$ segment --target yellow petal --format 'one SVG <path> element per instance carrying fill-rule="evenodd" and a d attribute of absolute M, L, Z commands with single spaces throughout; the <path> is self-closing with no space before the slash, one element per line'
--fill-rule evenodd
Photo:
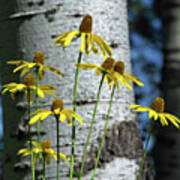
<path fill-rule="evenodd" d="M 28 68 L 24 68 L 21 73 L 20 75 L 21 79 L 25 74 L 29 72 L 31 70 Z"/>
<path fill-rule="evenodd" d="M 56 90 L 57 88 L 53 86 L 49 85 L 42 84 L 38 86 L 40 87 L 39 88 L 44 91 L 45 90 Z"/>
<path fill-rule="evenodd" d="M 83 63 L 75 65 L 79 67 L 82 69 L 90 69 L 88 68 L 93 69 L 100 67 L 99 66 L 89 63 Z"/>
<path fill-rule="evenodd" d="M 8 88 L 4 88 L 1 93 L 3 96 L 9 89 Z"/>
<path fill-rule="evenodd" d="M 52 46 L 52 47 L 56 47 L 54 46 L 58 43 L 62 45 L 61 42 L 62 38 L 67 37 L 67 35 L 71 32 L 66 32 L 68 33 L 64 33 L 58 37 L 57 37 Z"/>
<path fill-rule="evenodd" d="M 61 112 L 60 115 L 60 121 L 63 122 L 65 121 L 67 117 L 65 116 L 67 115 Z"/>
<path fill-rule="evenodd" d="M 168 113 L 161 113 L 165 115 L 164 116 L 168 118 L 171 122 L 172 123 L 178 128 L 179 128 L 179 124 L 177 123 L 180 123 L 178 118 Z"/>
<path fill-rule="evenodd" d="M 42 80 L 44 76 L 44 66 L 43 65 L 39 65 L 38 72 L 39 81 L 40 80 Z"/>
<path fill-rule="evenodd" d="M 25 94 L 28 102 L 30 102 L 31 105 L 33 102 L 33 92 L 34 91 L 30 90 L 29 94 L 27 90 L 25 90 Z"/>
<path fill-rule="evenodd" d="M 23 64 L 19 66 L 13 70 L 13 74 L 14 73 L 27 66 L 27 64 Z"/>
<path fill-rule="evenodd" d="M 85 46 L 86 55 L 88 56 L 90 52 L 91 40 L 91 33 L 86 33 Z"/>
<path fill-rule="evenodd" d="M 29 124 L 29 125 L 33 125 L 35 123 L 39 120 L 41 120 L 42 121 L 50 115 L 52 114 L 52 112 L 48 110 L 40 110 L 35 112 L 38 113 L 33 117 L 30 119 Z"/>
<path fill-rule="evenodd" d="M 156 113 L 153 111 L 149 111 L 149 119 L 156 117 Z M 156 120 L 156 119 L 155 118 L 155 120 Z"/>
<path fill-rule="evenodd" d="M 65 33 L 60 36 L 54 41 L 53 46 L 53 47 L 58 43 L 59 43 L 64 47 L 62 48 L 66 48 L 71 42 L 74 37 L 80 34 L 80 32 L 78 31 L 74 31 L 66 33 Z"/>
<path fill-rule="evenodd" d="M 33 143 L 31 144 L 37 148 L 41 148 L 40 147 L 39 143 L 35 141 L 30 141 L 32 142 L 28 141 L 30 142 L 28 143 Z"/>
<path fill-rule="evenodd" d="M 145 107 L 138 107 L 134 110 L 137 112 L 144 112 L 148 111 L 149 113 L 149 109 Z"/>
<path fill-rule="evenodd" d="M 50 91 L 46 90 L 42 91 L 47 94 L 52 95 L 52 96 L 56 97 L 58 96 L 54 93 Z"/>
<path fill-rule="evenodd" d="M 68 116 L 74 117 L 74 118 L 78 120 L 80 124 L 83 124 L 83 121 L 81 117 L 76 114 L 73 110 L 69 109 L 63 109 L 62 112 L 63 113 L 67 115 Z"/>
<path fill-rule="evenodd" d="M 126 83 L 125 84 L 124 77 L 122 75 L 116 72 L 112 73 L 111 75 L 114 79 L 115 78 L 120 81 L 120 82 L 124 87 Z M 113 76 L 114 76 L 115 77 L 113 77 Z"/>
<path fill-rule="evenodd" d="M 80 32 L 78 31 L 72 31 L 72 32 L 67 35 L 69 36 L 67 36 L 64 44 L 64 48 L 65 48 L 70 44 L 72 40 L 76 35 L 80 34 Z"/>
<path fill-rule="evenodd" d="M 137 77 L 132 75 L 133 74 L 124 74 L 124 76 L 130 80 L 131 80 L 135 83 L 140 86 L 144 86 L 144 85 Z"/>
<path fill-rule="evenodd" d="M 140 105 L 134 104 L 130 105 L 129 108 L 132 108 L 130 109 L 140 107 Z"/>
<path fill-rule="evenodd" d="M 8 61 L 5 63 L 12 65 L 16 65 L 18 66 L 26 61 L 23 60 L 18 60 L 16 61 Z"/>
<path fill-rule="evenodd" d="M 33 118 L 31 118 L 28 124 L 31 125 L 32 125 L 37 122 L 40 118 L 40 114 L 35 115 Z"/>
<path fill-rule="evenodd" d="M 123 81 L 124 79 L 125 86 L 126 86 L 131 90 L 133 90 L 133 87 L 131 85 L 129 80 L 124 78 Z"/>
<path fill-rule="evenodd" d="M 106 43 L 108 42 L 106 42 L 99 36 L 95 34 L 93 34 L 93 38 L 94 36 L 96 40 L 97 38 L 100 43 L 101 45 L 102 43 L 103 49 L 109 54 L 107 55 L 112 56 L 112 52 L 110 46 Z"/>
<path fill-rule="evenodd" d="M 55 74 L 63 76 L 63 74 L 57 69 L 50 66 L 44 65 L 44 69 L 45 68 L 55 73 Z"/>
<path fill-rule="evenodd" d="M 91 48 L 94 53 L 99 56 L 99 52 L 95 45 L 94 44 L 93 42 Z"/>
<path fill-rule="evenodd" d="M 66 154 L 60 153 L 59 152 L 60 159 L 65 160 L 65 162 L 66 164 L 69 160 L 70 162 L 70 158 L 65 155 Z"/>
<path fill-rule="evenodd" d="M 40 119 L 42 121 L 48 117 L 48 116 L 52 114 L 52 112 L 51 111 L 47 111 L 47 112 L 42 113 Z"/>
<path fill-rule="evenodd" d="M 39 87 L 37 90 L 37 92 L 38 96 L 42 98 L 46 97 L 45 96 L 43 92 Z"/>
<path fill-rule="evenodd" d="M 168 123 L 167 120 L 165 116 L 161 114 L 159 114 L 161 124 L 164 126 L 165 124 L 167 127 Z"/>
<path fill-rule="evenodd" d="M 29 153 L 30 155 L 30 151 L 29 150 L 24 148 L 25 149 L 21 149 L 16 153 L 19 155 L 20 155 L 23 154 L 21 155 Z"/>
<path fill-rule="evenodd" d="M 17 83 L 13 83 L 15 82 L 11 83 L 10 83 L 2 85 L 2 87 L 13 87 L 17 85 Z"/>
<path fill-rule="evenodd" d="M 100 47 L 102 54 L 103 58 L 106 59 L 106 54 L 105 49 L 102 43 L 101 42 L 100 40 L 99 42 L 99 38 L 95 35 L 93 33 L 93 41 Z"/>
<path fill-rule="evenodd" d="M 169 119 L 173 119 L 179 123 L 180 123 L 180 119 L 177 117 L 173 115 L 168 113 L 164 113 L 167 118 Z"/>
<path fill-rule="evenodd" d="M 85 38 L 86 34 L 85 33 L 81 33 L 81 41 L 80 52 L 83 53 L 85 46 Z"/>

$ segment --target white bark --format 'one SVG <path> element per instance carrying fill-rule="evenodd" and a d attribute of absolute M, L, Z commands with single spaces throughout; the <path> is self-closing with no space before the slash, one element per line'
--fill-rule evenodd
<path fill-rule="evenodd" d="M 0 47 L 1 51 L 1 58 L 4 62 L 10 59 L 22 58 L 31 60 L 35 51 L 42 50 L 47 55 L 46 60 L 47 64 L 60 69 L 65 74 L 65 78 L 61 78 L 46 71 L 45 78 L 42 82 L 58 87 L 57 94 L 59 98 L 63 98 L 65 103 L 65 108 L 72 108 L 72 100 L 75 66 L 78 55 L 80 41 L 73 42 L 64 52 L 60 47 L 51 48 L 55 37 L 65 32 L 79 29 L 78 28 L 83 15 L 90 14 L 93 18 L 93 32 L 98 34 L 114 47 L 113 50 L 115 60 L 123 60 L 126 66 L 126 74 L 131 72 L 129 48 L 127 17 L 127 6 L 126 1 L 122 0 L 72 0 L 59 0 L 41 1 L 35 0 L 31 2 L 22 0 L 16 0 L 16 2 L 8 2 L 4 1 L 0 2 L 0 11 L 3 24 L 0 28 L 1 43 L 4 45 Z M 91 119 L 91 115 L 93 110 L 100 79 L 95 74 L 93 71 L 81 71 L 80 74 L 78 89 L 78 101 L 85 103 L 77 107 L 77 111 L 83 118 L 85 122 L 82 126 L 77 125 L 76 135 L 77 139 L 76 144 L 76 162 L 75 166 L 78 167 L 80 162 Z M 136 125 L 134 137 L 132 137 L 131 130 L 127 133 L 131 137 L 128 145 L 133 144 L 131 148 L 132 152 L 130 156 L 124 152 L 131 146 L 126 146 L 119 155 L 115 154 L 110 163 L 105 165 L 105 169 L 97 169 L 97 179 L 106 179 L 121 180 L 126 179 L 131 180 L 135 179 L 138 167 L 137 162 L 137 156 L 140 149 L 140 142 Z M 109 125 L 110 129 L 114 124 L 118 125 L 125 122 L 135 123 L 135 116 L 127 107 L 134 102 L 134 98 L 133 91 L 129 91 L 126 87 L 121 87 L 119 92 L 115 93 L 114 102 L 112 108 L 111 117 Z M 98 146 L 97 137 L 101 136 L 105 121 L 105 117 L 108 107 L 110 95 L 110 91 L 107 87 L 107 84 L 104 84 L 95 124 L 91 141 L 92 146 L 89 147 L 89 151 Z M 10 131 L 16 130 L 18 120 L 14 114 L 18 113 L 13 104 L 11 108 L 6 105 L 12 102 L 7 96 L 3 97 L 4 126 L 5 140 L 5 148 L 11 147 L 14 142 L 20 143 L 15 139 L 9 138 Z M 70 155 L 71 135 L 71 129 L 66 123 L 62 123 L 60 129 L 61 141 L 61 152 Z M 54 148 L 56 141 L 56 121 L 52 118 L 48 118 L 42 126 L 42 128 L 47 134 L 42 138 L 51 140 Z M 5 83 L 12 81 L 12 75 L 9 75 L 10 71 L 9 66 L 2 64 L 2 82 Z M 16 157 L 9 164 L 5 166 L 5 179 L 18 176 L 12 169 L 12 163 L 16 161 Z M 98 57 L 92 54 L 88 57 L 83 56 L 83 62 L 89 62 L 97 64 L 102 64 L 102 56 Z M 47 168 L 46 172 L 49 179 L 56 179 L 56 165 L 54 161 Z M 63 180 L 68 179 L 69 172 L 68 165 L 61 164 L 61 175 Z M 48 108 L 53 98 L 48 96 L 45 100 L 41 100 L 41 108 Z M 10 158 L 15 157 L 14 151 L 10 153 L 8 149 L 7 154 Z M 13 116 L 12 127 L 7 127 Z M 90 179 L 90 175 L 86 175 L 84 179 Z M 26 176 L 22 179 L 32 179 Z M 125 133 L 122 137 L 126 140 Z M 12 110 L 12 114 L 6 114 Z M 121 157 L 116 159 L 116 155 Z M 126 125 L 124 129 L 129 128 Z M 87 158 L 93 160 L 90 156 Z M 124 140 L 124 145 L 127 143 Z M 122 143 L 120 138 L 120 145 Z"/>

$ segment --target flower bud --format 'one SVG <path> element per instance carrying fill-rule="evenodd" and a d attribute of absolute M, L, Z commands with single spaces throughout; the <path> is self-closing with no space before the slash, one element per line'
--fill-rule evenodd
<path fill-rule="evenodd" d="M 156 97 L 152 104 L 152 106 L 151 106 L 153 110 L 154 110 L 159 113 L 160 113 L 164 112 L 164 108 L 165 104 L 164 99 L 159 97 Z"/>
<path fill-rule="evenodd" d="M 45 56 L 43 52 L 41 51 L 37 51 L 34 56 L 33 61 L 33 62 L 37 63 L 44 64 L 45 58 Z"/>
<path fill-rule="evenodd" d="M 89 33 L 93 32 L 92 31 L 92 17 L 90 15 L 86 15 L 83 19 L 81 23 L 79 28 L 80 32 Z"/>
<path fill-rule="evenodd" d="M 106 58 L 106 60 L 102 63 L 101 67 L 102 67 L 107 70 L 111 70 L 112 69 L 115 62 L 115 60 L 114 59 L 109 57 L 110 58 Z"/>
<path fill-rule="evenodd" d="M 54 99 L 54 100 L 51 106 L 51 111 L 55 111 L 53 110 L 60 108 L 60 111 L 64 109 L 64 107 L 63 100 L 61 99 Z"/>
<path fill-rule="evenodd" d="M 124 63 L 121 61 L 119 61 L 115 63 L 114 67 L 114 71 L 119 72 L 117 73 L 123 74 L 124 72 Z"/>
<path fill-rule="evenodd" d="M 33 75 L 31 74 L 27 74 L 29 75 L 25 76 L 24 80 L 24 84 L 28 86 L 36 85 L 35 84 L 35 79 Z"/>

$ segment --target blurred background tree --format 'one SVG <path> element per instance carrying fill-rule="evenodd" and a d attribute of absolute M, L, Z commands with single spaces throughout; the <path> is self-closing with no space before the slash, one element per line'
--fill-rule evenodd
<path fill-rule="evenodd" d="M 162 78 L 162 92 L 167 104 L 165 108 L 168 112 L 172 113 L 180 117 L 180 0 L 170 0 L 172 1 L 165 0 L 160 1 L 155 1 L 155 11 L 159 16 L 162 22 L 162 30 L 163 38 L 162 43 L 163 45 L 162 50 L 164 58 L 164 62 Z M 154 156 L 156 171 L 156 180 L 180 180 L 180 173 L 179 169 L 180 165 L 180 132 L 174 128 L 169 126 L 166 128 L 159 128 L 156 138 L 156 145 L 154 151 Z"/>

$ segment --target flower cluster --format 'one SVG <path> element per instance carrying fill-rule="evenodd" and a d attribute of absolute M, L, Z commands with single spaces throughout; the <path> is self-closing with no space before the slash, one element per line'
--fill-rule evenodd
<path fill-rule="evenodd" d="M 101 93 L 102 86 L 104 82 L 107 82 L 110 90 L 112 89 L 111 96 L 102 139 L 100 145 L 97 155 L 93 175 L 91 179 L 93 180 L 96 173 L 96 170 L 106 135 L 108 126 L 108 122 L 110 115 L 115 89 L 119 90 L 120 88 L 119 84 L 131 90 L 133 90 L 132 82 L 140 86 L 145 86 L 136 76 L 125 72 L 126 69 L 124 61 L 117 61 L 111 56 L 113 55 L 110 47 L 107 42 L 97 35 L 92 33 L 92 27 L 93 23 L 91 15 L 87 15 L 83 19 L 78 30 L 61 34 L 54 42 L 53 45 L 60 44 L 65 49 L 74 39 L 81 38 L 81 41 L 78 60 L 76 64 L 76 68 L 73 98 L 73 109 L 65 109 L 63 99 L 58 99 L 53 91 L 57 89 L 51 85 L 39 84 L 39 80 L 44 79 L 45 69 L 49 70 L 54 73 L 63 77 L 63 73 L 59 70 L 55 68 L 45 64 L 45 54 L 41 51 L 37 51 L 34 55 L 32 62 L 23 60 L 9 61 L 6 63 L 17 67 L 12 71 L 15 73 L 21 70 L 20 77 L 24 77 L 24 83 L 17 83 L 13 82 L 3 85 L 2 95 L 9 92 L 12 98 L 14 99 L 17 92 L 24 92 L 28 103 L 28 127 L 29 131 L 28 142 L 29 148 L 23 148 L 18 151 L 18 155 L 26 156 L 31 155 L 32 179 L 35 180 L 35 167 L 38 160 L 43 166 L 43 170 L 42 179 L 45 180 L 45 165 L 50 163 L 52 157 L 57 163 L 57 179 L 60 180 L 60 160 L 67 162 L 71 161 L 70 174 L 70 180 L 72 180 L 74 173 L 74 165 L 76 129 L 76 122 L 77 120 L 81 126 L 83 124 L 83 120 L 76 112 L 78 75 L 80 69 L 93 69 L 99 77 L 100 74 L 103 78 L 100 82 L 97 96 L 97 100 L 93 112 L 91 124 L 85 145 L 81 168 L 79 175 L 79 180 L 81 180 L 88 147 L 93 128 L 95 117 Z M 163 98 L 157 97 L 153 102 L 151 107 L 145 107 L 135 104 L 129 106 L 137 112 L 149 112 L 149 119 L 159 120 L 163 127 L 169 125 L 169 120 L 175 127 L 179 128 L 180 120 L 174 115 L 164 112 L 165 103 Z M 50 115 L 56 120 L 56 133 L 57 151 L 54 151 L 49 140 L 41 140 L 40 133 L 40 123 L 44 122 Z M 67 121 L 67 125 L 72 127 L 72 144 L 71 146 L 72 152 L 70 157 L 60 152 L 60 142 L 59 123 L 63 122 Z M 91 51 L 98 55 L 100 50 L 103 57 L 103 62 L 99 65 L 88 63 L 81 63 L 81 59 L 83 52 L 88 56 Z M 51 105 L 50 110 L 44 109 L 39 109 L 38 98 L 45 98 L 45 94 L 51 95 L 55 97 Z M 31 134 L 31 127 L 37 122 L 37 141 L 33 141 Z M 31 113 L 31 107 L 34 95 L 35 95 L 35 101 L 36 111 Z M 31 73 L 35 72 L 35 77 Z M 141 170 L 144 162 L 142 161 Z"/>
<path fill-rule="evenodd" d="M 26 156 L 30 155 L 31 153 L 31 151 L 35 154 L 34 164 L 36 164 L 38 159 L 40 158 L 39 155 L 39 153 L 43 153 L 42 154 L 45 159 L 45 162 L 48 164 L 50 164 L 51 158 L 52 156 L 57 162 L 58 156 L 57 152 L 54 151 L 51 146 L 51 141 L 47 140 L 42 140 L 40 144 L 38 142 L 34 141 L 31 142 L 33 146 L 34 146 L 36 147 L 31 149 L 24 148 L 19 150 L 17 154 L 19 155 Z M 69 158 L 64 154 L 63 153 L 59 153 L 59 155 L 60 159 L 65 160 L 63 161 L 67 162 L 71 159 Z"/>

